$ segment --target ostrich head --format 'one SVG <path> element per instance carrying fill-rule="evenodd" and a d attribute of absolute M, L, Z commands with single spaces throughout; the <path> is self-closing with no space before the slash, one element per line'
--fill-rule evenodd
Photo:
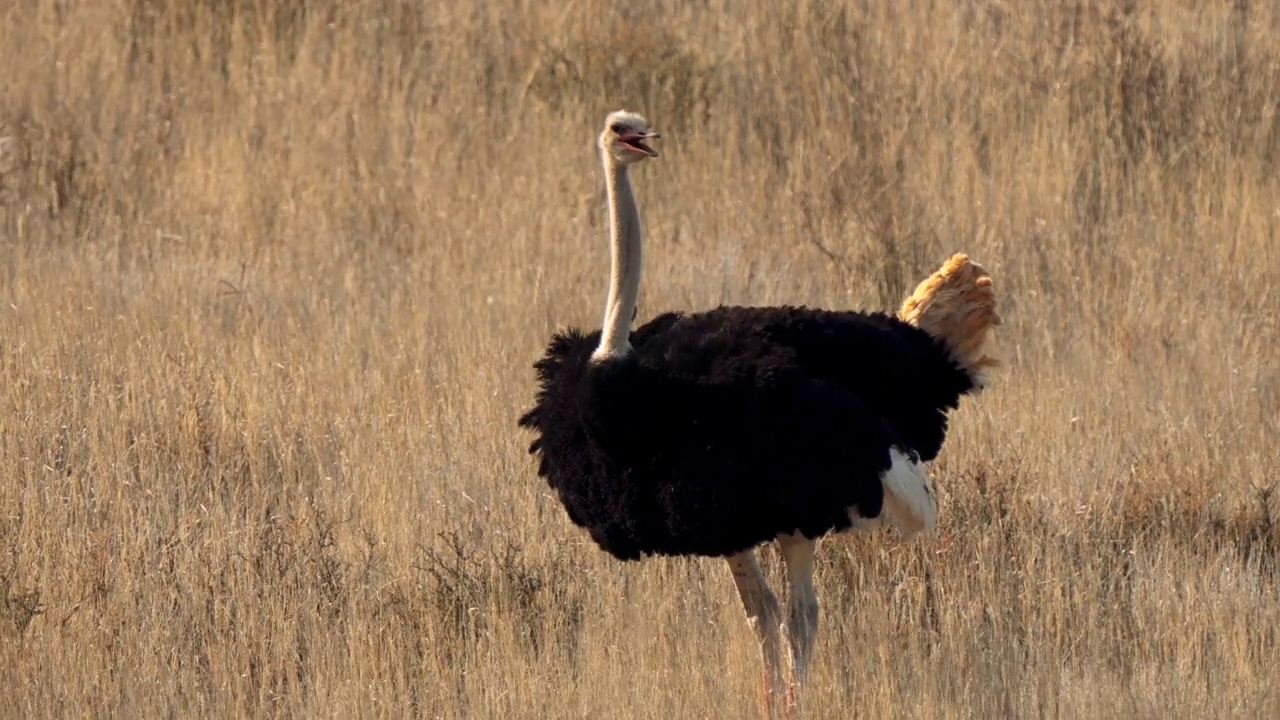
<path fill-rule="evenodd" d="M 612 112 L 606 119 L 605 127 L 599 138 L 599 146 L 609 160 L 615 165 L 624 166 L 638 162 L 648 157 L 656 157 L 660 154 L 646 143 L 646 139 L 659 138 L 659 134 L 650 130 L 647 121 L 640 115 L 623 110 Z"/>

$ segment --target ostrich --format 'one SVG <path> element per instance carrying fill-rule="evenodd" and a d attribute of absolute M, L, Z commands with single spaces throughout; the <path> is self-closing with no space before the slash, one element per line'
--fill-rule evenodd
<path fill-rule="evenodd" d="M 788 307 L 722 307 L 698 313 L 667 312 L 632 330 L 641 277 L 641 223 L 629 176 L 633 165 L 659 154 L 648 142 L 658 136 L 642 116 L 622 110 L 609 114 L 598 140 L 607 184 L 611 234 L 611 276 L 602 329 L 586 333 L 571 328 L 554 334 L 544 357 L 535 363 L 539 386 L 535 404 L 518 422 L 538 435 L 528 450 L 539 459 L 538 472 L 554 490 L 572 522 L 583 528 L 600 548 L 624 562 L 652 555 L 725 557 L 744 608 L 762 648 L 766 703 L 784 686 L 783 655 L 797 686 L 805 681 L 818 631 L 819 606 L 813 583 L 817 540 L 825 534 L 889 524 L 906 538 L 936 525 L 937 499 L 921 464 L 937 456 L 947 431 L 947 414 L 964 394 L 980 392 L 995 361 L 985 352 L 991 328 L 999 323 L 991 279 L 983 268 L 959 253 L 920 285 L 896 315 Z M 772 540 L 778 544 L 790 586 L 786 617 L 760 566 L 754 548 Z M 793 685 L 784 687 L 791 703 Z"/>

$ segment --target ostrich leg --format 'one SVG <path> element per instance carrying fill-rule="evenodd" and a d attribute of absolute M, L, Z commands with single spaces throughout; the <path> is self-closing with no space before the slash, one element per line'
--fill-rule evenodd
<path fill-rule="evenodd" d="M 776 691 L 783 686 L 784 679 L 781 658 L 781 641 L 780 634 L 781 612 L 777 598 L 769 587 L 759 564 L 754 549 L 727 558 L 741 600 L 749 622 L 756 633 L 760 642 L 763 661 L 763 678 L 766 715 L 772 718 L 778 697 Z"/>
<path fill-rule="evenodd" d="M 793 712 L 798 711 L 799 693 L 805 683 L 817 638 L 819 618 L 819 606 L 813 581 L 817 542 L 797 534 L 779 536 L 777 540 L 787 570 L 789 582 L 788 600 L 787 635 L 790 646 L 794 685 L 788 687 L 788 709 Z"/>

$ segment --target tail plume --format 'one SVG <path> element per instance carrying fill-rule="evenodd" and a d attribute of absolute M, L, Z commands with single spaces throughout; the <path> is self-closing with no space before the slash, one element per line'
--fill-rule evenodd
<path fill-rule="evenodd" d="M 903 304 L 897 314 L 900 319 L 924 330 L 947 345 L 957 363 L 968 373 L 979 388 L 987 386 L 987 370 L 1000 364 L 997 359 L 988 354 L 989 346 L 993 341 L 993 327 L 1003 322 L 996 310 L 996 296 L 992 280 L 987 270 L 963 253 L 956 253 L 940 269 L 921 282 Z"/>

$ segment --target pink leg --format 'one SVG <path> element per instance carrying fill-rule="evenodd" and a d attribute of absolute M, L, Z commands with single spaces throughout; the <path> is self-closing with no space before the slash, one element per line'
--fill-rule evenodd
<path fill-rule="evenodd" d="M 793 684 L 788 684 L 786 703 L 789 713 L 798 711 L 799 693 L 807 679 L 817 638 L 819 621 L 819 606 L 813 581 L 814 577 L 817 541 L 796 534 L 779 536 L 778 542 L 788 574 L 789 584 L 786 632 L 790 647 Z"/>
<path fill-rule="evenodd" d="M 729 565 L 749 622 L 756 633 L 760 643 L 763 662 L 763 684 L 766 715 L 772 717 L 778 697 L 777 690 L 783 687 L 783 670 L 781 660 L 781 610 L 775 595 L 769 587 L 753 549 L 728 558 Z"/>

